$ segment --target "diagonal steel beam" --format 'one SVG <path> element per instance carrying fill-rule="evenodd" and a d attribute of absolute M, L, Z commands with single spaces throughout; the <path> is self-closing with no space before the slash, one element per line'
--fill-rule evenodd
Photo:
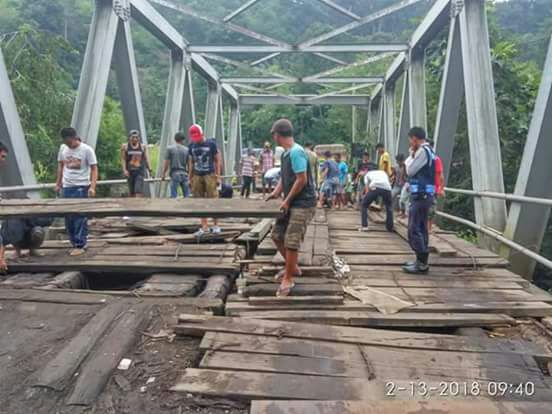
<path fill-rule="evenodd" d="M 362 66 L 382 60 L 393 55 L 392 53 L 383 53 L 378 55 L 365 59 L 364 60 L 341 66 L 328 70 L 309 76 L 303 78 L 304 81 L 310 80 L 314 80 L 319 78 L 333 75 L 348 69 L 351 69 L 357 67 Z"/>
<path fill-rule="evenodd" d="M 250 8 L 258 2 L 260 0 L 250 0 L 244 4 L 240 7 L 223 18 L 223 22 L 228 22 L 234 18 L 238 16 Z"/>
<path fill-rule="evenodd" d="M 158 13 L 147 0 L 130 0 L 132 17 L 138 22 L 147 30 L 159 40 L 171 49 L 182 49 L 188 42 L 183 36 Z"/>
<path fill-rule="evenodd" d="M 333 38 L 339 35 L 350 31 L 380 19 L 407 7 L 422 1 L 423 0 L 402 0 L 401 2 L 383 9 L 364 17 L 357 21 L 350 23 L 326 33 L 310 39 L 300 44 L 299 47 L 308 47 L 325 41 Z"/>
<path fill-rule="evenodd" d="M 361 17 L 349 10 L 341 6 L 330 0 L 316 0 L 321 3 L 322 3 L 344 15 L 351 18 L 355 20 L 361 20 Z"/>
<path fill-rule="evenodd" d="M 177 4 L 171 1 L 165 0 L 150 0 L 151 2 L 159 5 L 179 12 L 186 15 L 199 19 L 217 26 L 223 27 L 231 31 L 236 32 L 259 41 L 276 46 L 285 47 L 291 47 L 291 45 L 285 42 L 263 35 L 239 25 L 232 23 L 223 21 L 223 20 L 205 15 L 196 11 L 189 7 L 181 4 Z"/>
<path fill-rule="evenodd" d="M 255 71 L 259 73 L 266 74 L 274 77 L 278 77 L 284 79 L 293 79 L 288 75 L 286 75 L 275 72 L 267 72 L 261 69 L 253 67 L 246 63 L 224 57 L 219 55 L 211 54 L 202 54 L 202 56 L 210 60 L 211 60 L 237 67 L 238 68 L 246 70 L 251 70 Z"/>
<path fill-rule="evenodd" d="M 368 84 L 363 84 L 354 86 L 339 90 L 326 93 L 312 97 L 307 99 L 307 101 L 312 101 L 331 96 L 336 96 L 344 93 L 351 92 L 366 88 L 372 86 L 372 83 L 366 83 Z"/>
<path fill-rule="evenodd" d="M 280 55 L 282 53 L 272 53 L 270 54 L 265 56 L 250 63 L 251 66 L 256 66 L 267 61 L 272 59 Z"/>
<path fill-rule="evenodd" d="M 265 94 L 269 93 L 267 90 L 249 85 L 241 84 L 236 84 L 235 86 L 239 88 L 251 91 Z M 294 101 L 300 101 L 300 99 L 286 94 L 282 94 L 275 92 L 271 92 L 272 95 L 288 99 Z"/>

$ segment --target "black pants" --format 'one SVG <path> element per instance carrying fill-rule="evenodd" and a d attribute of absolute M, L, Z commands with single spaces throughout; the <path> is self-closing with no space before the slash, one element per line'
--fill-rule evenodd
<path fill-rule="evenodd" d="M 369 191 L 364 197 L 361 203 L 361 211 L 362 227 L 368 227 L 368 211 L 370 204 L 374 202 L 378 197 L 382 197 L 385 206 L 386 212 L 386 228 L 389 232 L 393 230 L 393 213 L 392 204 L 391 191 L 390 191 L 377 188 Z"/>
<path fill-rule="evenodd" d="M 242 181 L 243 181 L 242 185 L 241 194 L 242 198 L 245 194 L 247 198 L 248 197 L 250 196 L 251 189 L 253 177 L 246 176 L 242 176 Z"/>
<path fill-rule="evenodd" d="M 422 262 L 427 264 L 429 252 L 428 216 L 430 210 L 433 204 L 433 196 L 429 195 L 412 195 L 409 212 L 408 235 L 410 245 L 416 254 L 418 259 Z"/>

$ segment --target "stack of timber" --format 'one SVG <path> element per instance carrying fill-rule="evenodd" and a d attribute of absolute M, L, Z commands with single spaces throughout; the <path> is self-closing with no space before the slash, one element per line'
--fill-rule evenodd
<path fill-rule="evenodd" d="M 551 358 L 539 346 L 523 341 L 359 328 L 254 319 L 189 315 L 178 315 L 179 323 L 174 328 L 177 335 L 202 337 L 201 350 L 205 352 L 198 368 L 188 368 L 173 387 L 172 391 L 249 400 L 369 400 L 377 404 L 386 400 L 408 400 L 429 399 L 416 388 L 410 393 L 410 384 L 422 382 L 435 391 L 430 391 L 430 400 L 478 399 L 550 401 L 552 397 L 548 379 L 539 368 L 537 361 Z M 535 388 L 532 395 L 509 393 L 498 397 L 493 391 L 492 384 L 498 382 L 510 384 L 529 383 Z M 475 381 L 478 393 L 448 391 L 446 384 L 469 384 L 470 388 Z"/>

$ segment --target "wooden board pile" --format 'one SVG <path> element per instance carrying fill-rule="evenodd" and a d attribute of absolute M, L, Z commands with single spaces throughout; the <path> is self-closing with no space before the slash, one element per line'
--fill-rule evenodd
<path fill-rule="evenodd" d="M 406 332 L 239 318 L 180 315 L 178 324 L 174 328 L 177 335 L 202 337 L 200 348 L 205 352 L 198 369 L 188 368 L 172 389 L 173 391 L 252 400 L 262 399 L 285 400 L 392 400 L 427 399 L 417 387 L 411 394 L 409 386 L 422 381 L 429 387 L 437 387 L 429 399 L 470 399 L 485 398 L 505 400 L 518 400 L 550 401 L 552 397 L 549 381 L 540 370 L 536 359 L 551 358 L 540 347 L 523 341 L 505 340 L 437 334 Z M 515 384 L 530 382 L 535 388 L 533 395 L 529 397 L 522 393 L 495 396 L 492 384 L 496 382 Z M 444 384 L 456 383 L 472 385 L 474 381 L 479 386 L 477 393 L 442 391 Z"/>

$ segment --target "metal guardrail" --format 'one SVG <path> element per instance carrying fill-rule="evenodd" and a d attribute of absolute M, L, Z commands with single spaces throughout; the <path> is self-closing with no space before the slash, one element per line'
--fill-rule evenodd
<path fill-rule="evenodd" d="M 42 190 L 55 189 L 56 183 L 44 183 L 46 184 L 25 185 L 5 187 L 0 187 L 0 193 L 8 193 L 28 191 L 38 191 Z M 128 183 L 126 179 L 116 179 L 114 180 L 102 180 L 97 182 L 98 186 L 124 184 Z M 160 178 L 149 178 L 144 181 L 150 183 L 155 182 L 159 182 L 164 181 Z"/>
<path fill-rule="evenodd" d="M 552 199 L 538 198 L 534 197 L 530 197 L 504 193 L 486 192 L 471 190 L 460 189 L 445 187 L 446 192 L 462 194 L 469 195 L 477 197 L 486 198 L 492 198 L 523 203 L 536 204 L 548 206 L 552 207 Z"/>
<path fill-rule="evenodd" d="M 479 232 L 483 233 L 516 251 L 523 254 L 541 264 L 549 269 L 552 269 L 552 261 L 525 247 L 505 237 L 498 231 L 484 227 L 473 222 L 438 210 L 436 214 L 441 217 L 467 226 Z M 445 187 L 446 192 L 462 194 L 484 198 L 492 198 L 516 202 L 534 204 L 552 207 L 552 199 L 548 199 L 516 195 L 512 194 L 480 191 L 453 188 Z"/>
<path fill-rule="evenodd" d="M 548 268 L 548 269 L 552 269 L 552 261 L 521 245 L 508 239 L 492 228 L 492 230 L 468 220 L 452 215 L 443 212 L 437 211 L 436 214 L 441 217 L 467 226 L 487 235 L 516 251 L 525 255 Z"/>

